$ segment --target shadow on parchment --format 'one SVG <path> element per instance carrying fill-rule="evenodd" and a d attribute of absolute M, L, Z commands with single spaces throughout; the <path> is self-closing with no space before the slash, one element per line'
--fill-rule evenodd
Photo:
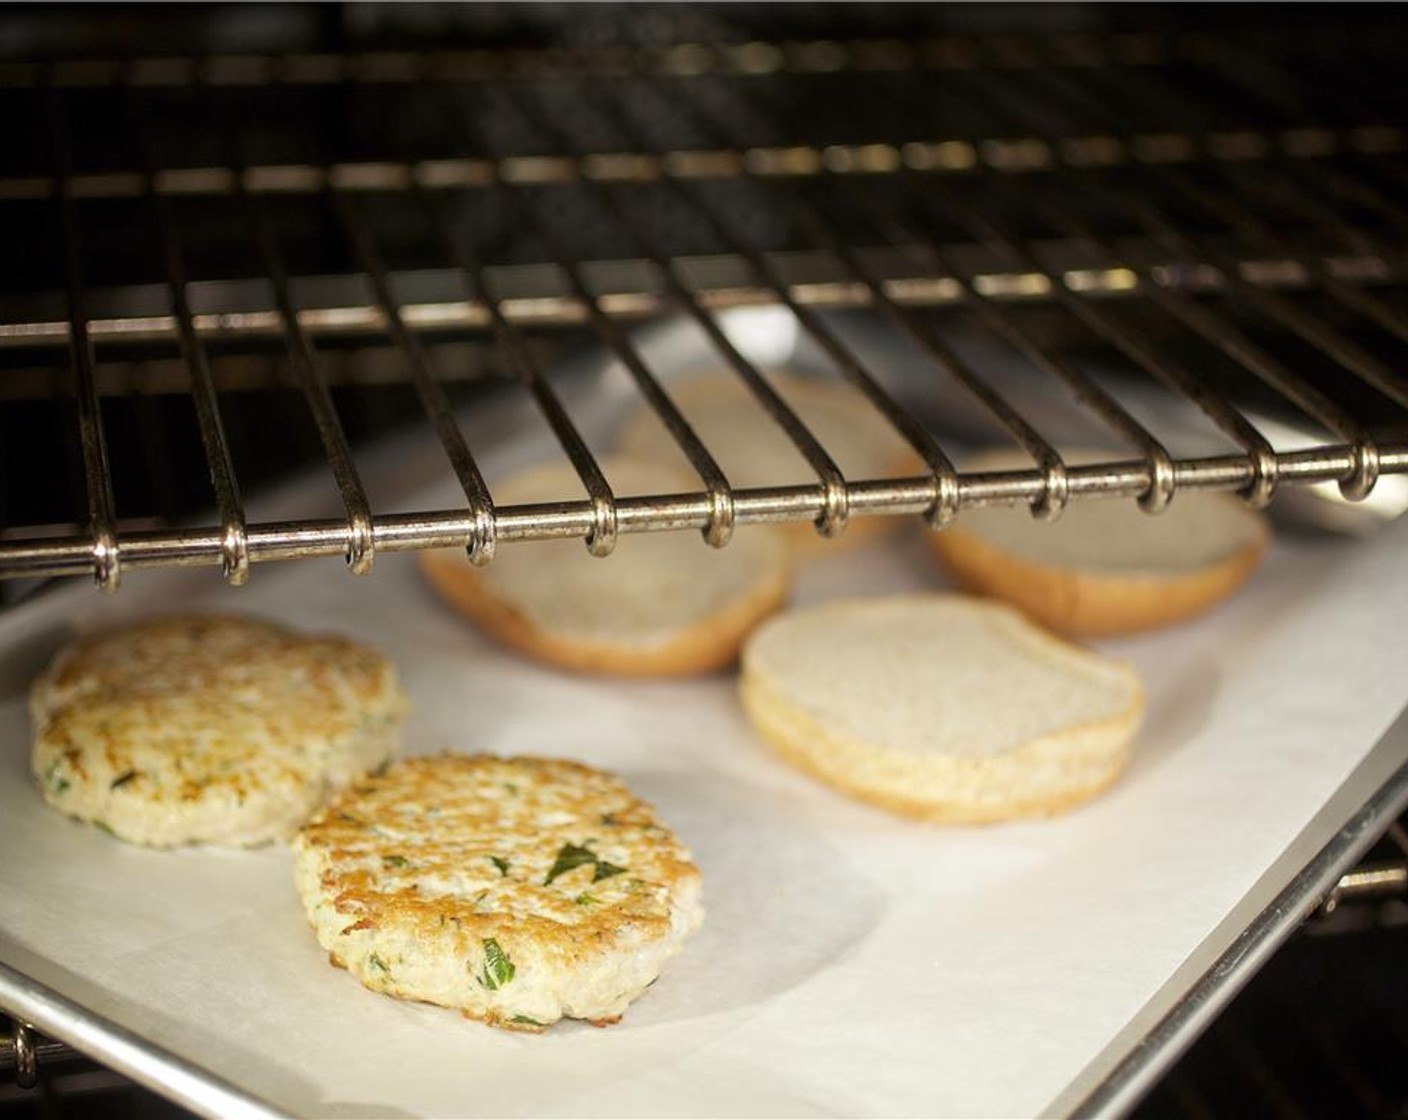
<path fill-rule="evenodd" d="M 786 813 L 779 813 L 778 794 L 714 775 L 642 771 L 623 774 L 633 790 L 656 806 L 663 819 L 690 848 L 703 874 L 705 923 L 677 957 L 667 964 L 661 982 L 632 1008 L 615 1030 L 642 1028 L 720 1012 L 765 1001 L 813 977 L 861 942 L 881 921 L 886 903 L 880 888 L 850 865 L 840 850 L 813 831 L 789 826 Z"/>

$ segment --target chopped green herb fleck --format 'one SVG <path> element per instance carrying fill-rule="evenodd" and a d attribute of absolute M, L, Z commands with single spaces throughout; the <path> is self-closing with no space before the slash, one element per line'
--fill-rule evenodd
<path fill-rule="evenodd" d="M 600 899 L 587 892 L 583 892 L 577 896 L 574 901 L 579 905 L 587 906 L 600 904 Z"/>
<path fill-rule="evenodd" d="M 513 1023 L 528 1025 L 536 1027 L 544 1027 L 545 1024 L 526 1015 L 516 1014 L 509 1020 Z"/>
<path fill-rule="evenodd" d="M 509 862 L 504 858 L 497 856 L 491 856 L 490 859 L 499 872 L 502 877 L 507 877 L 509 873 Z"/>
<path fill-rule="evenodd" d="M 567 843 L 562 846 L 552 867 L 545 880 L 545 885 L 550 885 L 558 877 L 571 871 L 580 866 L 597 863 L 597 856 L 588 848 Z"/>
<path fill-rule="evenodd" d="M 623 873 L 626 869 L 601 859 L 586 845 L 579 846 L 568 843 L 563 845 L 552 868 L 545 879 L 545 885 L 550 885 L 556 878 L 581 866 L 590 864 L 594 866 L 593 883 Z"/>
<path fill-rule="evenodd" d="M 344 812 L 337 812 L 336 819 L 341 822 L 355 825 L 359 825 L 362 823 L 359 819 Z"/>
<path fill-rule="evenodd" d="M 593 879 L 594 883 L 610 877 L 624 873 L 626 868 L 615 865 L 603 860 L 598 860 L 595 873 Z"/>
<path fill-rule="evenodd" d="M 91 823 L 98 829 L 110 836 L 116 836 L 115 832 L 109 824 L 104 820 L 98 819 L 94 819 Z"/>
<path fill-rule="evenodd" d="M 479 979 L 483 986 L 490 990 L 496 990 L 512 981 L 516 972 L 516 968 L 494 938 L 483 939 L 485 955 L 485 968 Z"/>
<path fill-rule="evenodd" d="M 390 976 L 390 968 L 382 958 L 374 952 L 369 955 L 368 961 L 369 965 L 375 970 L 388 977 Z"/>
<path fill-rule="evenodd" d="M 601 824 L 607 827 L 616 827 L 618 823 L 613 813 L 606 813 L 601 816 Z"/>
<path fill-rule="evenodd" d="M 380 777 L 384 776 L 392 762 L 392 757 L 387 757 L 376 767 L 369 773 L 373 777 Z"/>
<path fill-rule="evenodd" d="M 115 790 L 122 787 L 134 780 L 138 775 L 137 771 L 129 769 L 118 776 L 110 782 L 110 790 Z"/>
<path fill-rule="evenodd" d="M 509 782 L 504 782 L 503 784 L 508 793 L 514 796 L 519 795 L 519 788 L 515 783 Z"/>
<path fill-rule="evenodd" d="M 56 759 L 45 769 L 45 782 L 53 793 L 61 794 L 70 788 L 71 783 L 64 775 L 61 768 L 62 764 L 60 760 Z"/>
<path fill-rule="evenodd" d="M 388 868 L 406 868 L 409 864 L 409 860 L 404 856 L 397 854 L 384 856 L 382 860 L 384 866 Z"/>

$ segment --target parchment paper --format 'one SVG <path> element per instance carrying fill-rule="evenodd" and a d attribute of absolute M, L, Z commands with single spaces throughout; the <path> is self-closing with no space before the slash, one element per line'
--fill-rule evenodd
<path fill-rule="evenodd" d="M 1408 522 L 1369 542 L 1280 542 L 1247 589 L 1214 615 L 1157 636 L 1100 644 L 1137 665 L 1147 685 L 1150 710 L 1133 767 L 1114 789 L 1085 808 L 1054 820 L 978 828 L 923 827 L 865 808 L 791 770 L 756 742 L 737 705 L 732 675 L 679 683 L 608 682 L 540 668 L 490 645 L 433 599 L 408 555 L 379 555 L 373 576 L 357 581 L 336 561 L 261 566 L 237 596 L 210 573 L 131 573 L 116 599 L 76 593 L 12 613 L 0 640 L 0 960 L 23 961 L 35 977 L 295 1114 L 350 1116 L 1018 1116 L 1042 1111 L 1143 1006 L 1274 861 L 1379 738 L 1408 697 Z M 28 782 L 24 686 L 72 627 L 181 605 L 256 612 L 313 629 L 339 629 L 378 645 L 400 664 L 415 706 L 407 737 L 412 749 L 565 755 L 621 772 L 692 845 L 705 876 L 707 924 L 651 991 L 611 1030 L 564 1024 L 539 1037 L 500 1033 L 444 1010 L 374 995 L 328 964 L 300 912 L 286 850 L 146 852 L 50 812 Z M 941 585 L 916 534 L 887 544 L 824 559 L 802 571 L 797 602 Z M 419 476 L 430 450 L 402 450 L 382 484 Z M 429 491 L 402 490 L 406 509 L 448 496 L 442 483 Z"/>

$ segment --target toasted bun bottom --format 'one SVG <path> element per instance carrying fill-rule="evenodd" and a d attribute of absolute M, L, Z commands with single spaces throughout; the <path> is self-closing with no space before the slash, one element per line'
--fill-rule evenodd
<path fill-rule="evenodd" d="M 1192 571 L 1127 575 L 1041 565 L 1022 559 L 959 524 L 930 536 L 930 547 L 966 590 L 1001 598 L 1044 625 L 1063 633 L 1093 636 L 1112 636 L 1150 630 L 1198 616 L 1230 596 L 1260 563 L 1268 544 L 1264 537 L 1232 553 L 1214 565 Z"/>
<path fill-rule="evenodd" d="M 783 606 L 790 586 L 790 573 L 784 564 L 764 576 L 754 589 L 722 610 L 685 629 L 666 642 L 638 647 L 566 637 L 540 625 L 492 591 L 458 550 L 421 553 L 421 567 L 432 585 L 457 609 L 502 643 L 534 658 L 575 671 L 608 675 L 648 677 L 677 677 L 704 674 L 732 665 L 746 636 L 762 620 Z"/>

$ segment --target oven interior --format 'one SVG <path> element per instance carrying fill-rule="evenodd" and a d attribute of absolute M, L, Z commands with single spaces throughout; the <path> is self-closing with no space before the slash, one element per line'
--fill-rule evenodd
<path fill-rule="evenodd" d="M 1054 517 L 1066 502 L 1116 496 L 1156 510 L 1185 487 L 1238 491 L 1293 531 L 1367 531 L 1408 504 L 1408 306 L 1403 288 L 1408 215 L 1403 25 L 1389 9 L 1298 8 L 1269 19 L 1250 9 L 860 5 L 427 6 L 373 4 L 162 12 L 140 7 L 6 12 L 0 84 L 8 125 L 0 197 L 0 604 L 78 575 L 119 594 L 123 571 L 182 563 L 257 581 L 259 564 L 336 553 L 367 574 L 378 551 L 456 544 L 487 560 L 500 540 L 575 534 L 605 554 L 617 532 L 688 528 L 724 545 L 734 524 L 770 519 L 813 521 L 827 534 L 862 516 L 925 516 L 938 527 L 966 505 L 1008 501 Z M 1404 1114 L 1403 994 L 1405 835 L 1397 828 L 1333 907 L 1292 944 L 1142 1107 L 1150 1114 L 1213 1115 L 1240 1108 Z M 691 435 L 633 342 L 635 327 L 666 315 L 688 320 L 790 435 L 817 481 L 742 490 Z M 772 308 L 861 408 L 879 409 L 915 454 L 912 478 L 847 479 L 719 326 L 734 308 Z M 701 478 L 689 502 L 614 498 L 568 408 L 574 355 L 607 353 L 627 386 L 654 407 Z M 548 514 L 498 507 L 455 420 L 490 395 L 520 395 L 537 409 L 582 477 L 585 498 Z M 381 509 L 357 458 L 378 437 L 417 430 L 441 444 L 465 502 L 439 511 Z M 3 1086 L 0 1113 L 25 1115 L 99 1107 L 110 1081 L 48 1052 L 41 1094 Z M 325 474 L 328 504 L 290 522 L 261 515 L 270 488 L 305 468 Z M 1033 466 L 996 477 L 957 472 L 954 451 L 991 442 L 1023 447 Z M 1091 442 L 1107 450 L 1100 464 L 1068 467 L 1060 450 Z"/>

